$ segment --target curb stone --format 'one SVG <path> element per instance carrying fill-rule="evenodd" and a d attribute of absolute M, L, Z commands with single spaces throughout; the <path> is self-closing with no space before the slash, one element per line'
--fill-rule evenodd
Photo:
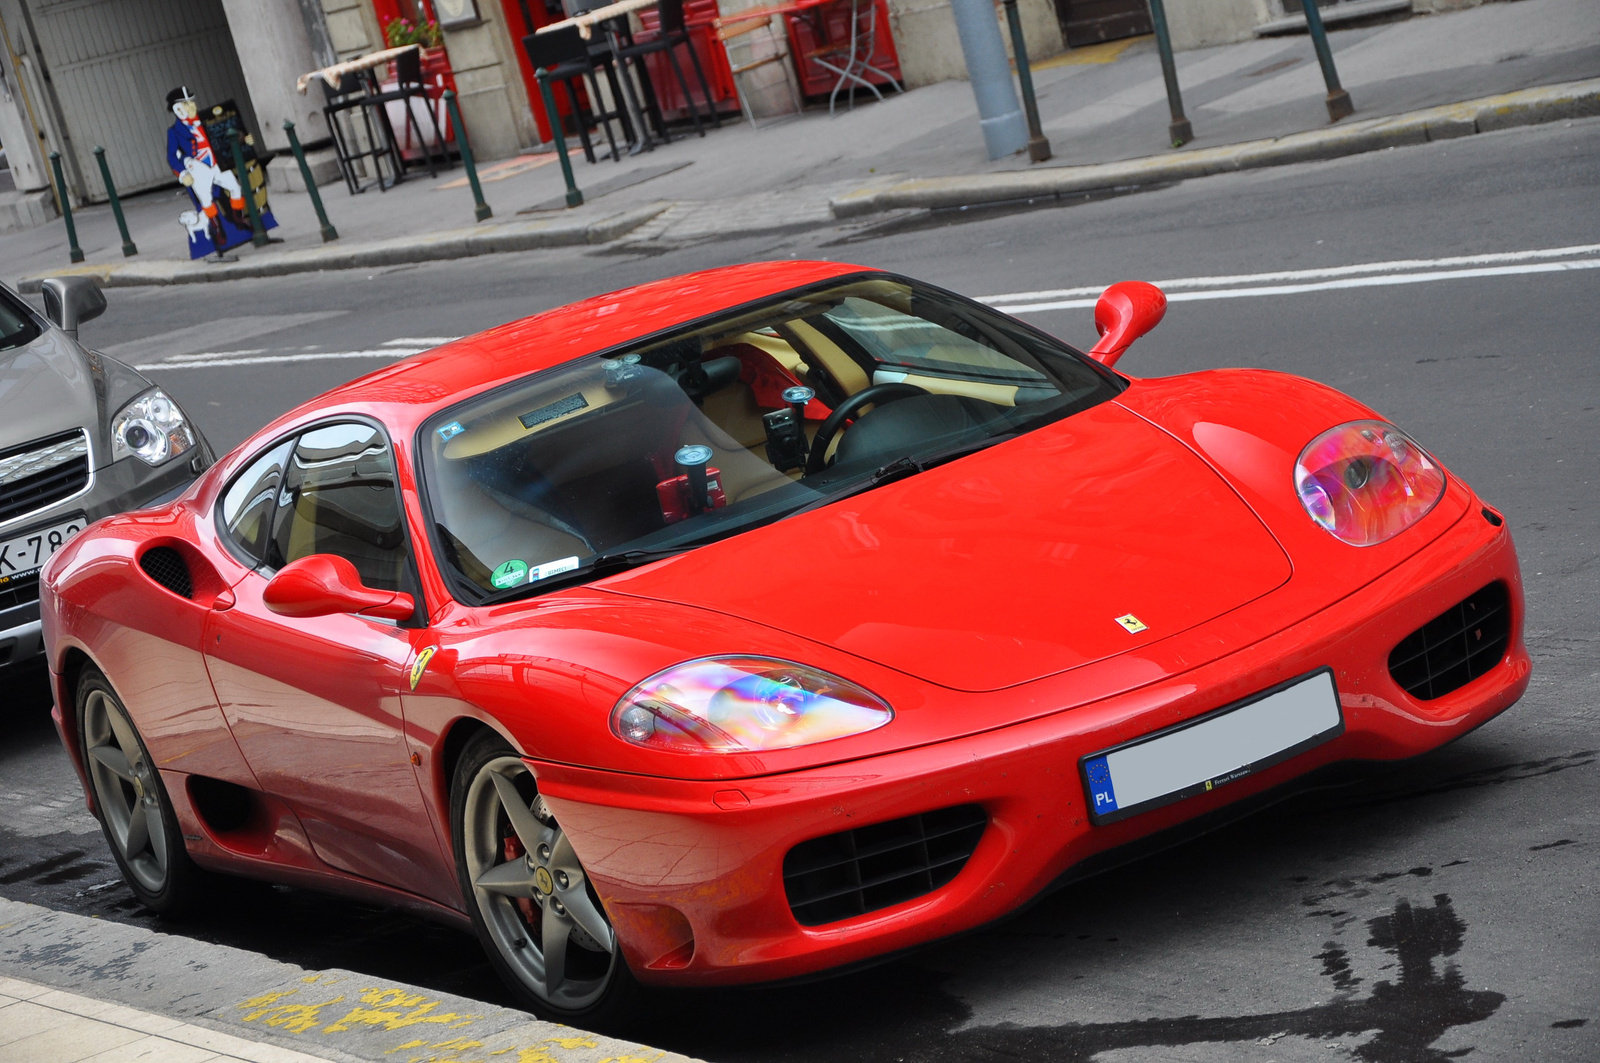
<path fill-rule="evenodd" d="M 476 1063 L 523 1059 L 547 1063 L 697 1063 L 689 1057 L 532 1018 L 520 1011 L 345 970 L 311 971 L 247 951 L 0 898 L 0 975 L 167 1017 L 243 1039 L 345 1063 L 389 1063 L 422 1057 Z"/>
<path fill-rule="evenodd" d="M 23 293 L 37 293 L 45 276 L 91 276 L 102 288 L 201 283 L 287 275 L 314 271 L 379 267 L 472 257 L 480 255 L 559 247 L 601 244 L 613 241 L 653 219 L 672 205 L 667 202 L 658 202 L 592 220 L 548 219 L 511 222 L 347 244 L 333 244 L 248 257 L 236 262 L 218 263 L 208 260 L 148 260 L 72 266 L 38 272 L 21 278 L 16 288 Z"/>
<path fill-rule="evenodd" d="M 1533 124 L 1600 115 L 1600 79 L 1591 79 L 1503 94 L 1274 138 L 1102 164 L 1052 167 L 983 175 L 905 180 L 887 187 L 863 187 L 830 200 L 834 218 L 847 219 L 894 209 L 962 207 L 1160 183 L 1264 167 L 1328 159 Z"/>

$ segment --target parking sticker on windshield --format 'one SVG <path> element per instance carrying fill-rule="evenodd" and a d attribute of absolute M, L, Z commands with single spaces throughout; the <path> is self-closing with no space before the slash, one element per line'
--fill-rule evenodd
<path fill-rule="evenodd" d="M 442 441 L 447 441 L 466 430 L 459 421 L 454 421 L 441 427 L 436 431 Z"/>
<path fill-rule="evenodd" d="M 498 589 L 507 589 L 515 587 L 523 583 L 528 579 L 529 567 L 526 562 L 518 559 L 512 559 L 501 564 L 494 570 L 491 576 L 491 584 Z"/>
<path fill-rule="evenodd" d="M 541 580 L 556 575 L 575 570 L 579 567 L 579 559 L 576 555 L 544 563 L 536 567 L 529 576 L 530 580 Z"/>

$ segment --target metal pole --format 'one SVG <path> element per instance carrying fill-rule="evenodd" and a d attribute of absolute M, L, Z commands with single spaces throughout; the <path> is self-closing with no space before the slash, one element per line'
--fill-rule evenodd
<path fill-rule="evenodd" d="M 1194 135 L 1191 124 L 1184 114 L 1180 92 L 1165 14 L 1163 0 L 1149 0 L 1149 4 L 1168 98 L 1171 118 L 1169 133 L 1173 147 L 1180 147 L 1194 139 Z"/>
<path fill-rule="evenodd" d="M 64 219 L 70 247 L 70 262 L 75 263 L 83 263 L 86 257 L 78 242 L 67 189 L 63 173 L 60 152 L 52 150 L 48 155 L 53 168 L 56 184 L 58 204 Z"/>
<path fill-rule="evenodd" d="M 1312 39 L 1327 89 L 1326 105 L 1332 123 L 1353 114 L 1354 108 L 1349 93 L 1341 87 L 1316 0 L 1301 0 L 1306 19 L 1308 32 Z"/>
<path fill-rule="evenodd" d="M 475 220 L 482 221 L 492 216 L 492 210 L 484 200 L 466 130 L 462 124 L 454 90 L 445 88 L 442 97 L 446 103 L 456 140 L 475 200 Z"/>
<path fill-rule="evenodd" d="M 574 175 L 569 158 L 560 115 L 557 110 L 545 67 L 535 72 L 539 84 L 547 116 L 550 122 L 555 146 L 566 187 L 566 202 L 569 208 L 577 207 L 584 202 L 583 195 L 576 185 Z"/>
<path fill-rule="evenodd" d="M 1028 54 L 1016 0 L 1003 0 L 1012 41 L 1016 67 L 1022 93 L 1029 133 L 1028 149 L 1031 162 L 1041 162 L 1049 159 L 1052 154 L 1049 142 L 1042 132 Z"/>
<path fill-rule="evenodd" d="M 1028 132 L 1025 119 L 1017 99 L 992 0 L 951 0 L 951 6 L 977 106 L 988 157 L 992 160 L 1022 151 L 1028 145 Z"/>
<path fill-rule="evenodd" d="M 122 252 L 126 258 L 136 255 L 139 251 L 130 236 L 118 196 L 109 169 L 103 147 L 97 145 L 93 148 L 119 231 L 122 238 Z"/>
<path fill-rule="evenodd" d="M 261 221 L 253 189 L 250 185 L 249 176 L 243 156 L 241 135 L 237 129 L 229 129 L 228 137 L 235 166 L 235 173 L 239 182 L 246 205 L 251 227 L 251 239 L 254 247 L 265 247 L 269 241 Z"/>
<path fill-rule="evenodd" d="M 292 151 L 297 161 L 307 191 L 310 197 L 320 224 L 322 240 L 328 242 L 338 239 L 338 232 L 329 220 L 302 147 L 297 137 L 293 121 L 286 119 L 283 126 Z"/>

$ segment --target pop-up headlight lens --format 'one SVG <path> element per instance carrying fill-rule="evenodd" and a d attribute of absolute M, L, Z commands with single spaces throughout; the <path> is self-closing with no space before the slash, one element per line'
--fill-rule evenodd
<path fill-rule="evenodd" d="M 765 657 L 733 656 L 696 660 L 674 666 L 642 682 L 619 701 L 611 716 L 612 731 L 624 740 L 643 747 L 670 751 L 739 753 L 791 748 L 868 732 L 886 724 L 894 717 L 891 708 L 875 695 L 850 682 L 815 668 Z"/>
<path fill-rule="evenodd" d="M 195 441 L 193 432 L 187 424 L 184 413 L 161 389 L 155 388 L 140 395 L 121 409 L 112 420 L 111 431 L 112 459 L 117 460 L 132 455 L 153 466 L 158 465 L 191 449 Z"/>
<path fill-rule="evenodd" d="M 1379 420 L 1363 420 L 1340 425 L 1317 436 L 1302 452 L 1294 470 L 1296 490 L 1306 511 L 1317 524 L 1340 540 L 1359 547 L 1385 542 L 1427 515 L 1443 495 L 1447 478 L 1436 462 L 1400 429 Z"/>

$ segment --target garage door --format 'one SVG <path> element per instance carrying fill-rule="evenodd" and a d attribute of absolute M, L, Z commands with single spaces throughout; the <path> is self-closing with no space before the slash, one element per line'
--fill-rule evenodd
<path fill-rule="evenodd" d="M 166 130 L 173 119 L 164 102 L 170 88 L 187 83 L 203 104 L 232 98 L 242 106 L 250 128 L 257 128 L 221 0 L 26 0 L 40 53 L 69 141 L 62 150 L 73 157 L 79 177 L 71 182 L 92 199 L 106 198 L 92 148 L 103 145 L 119 194 L 172 183 L 173 176 L 165 161 Z"/>

